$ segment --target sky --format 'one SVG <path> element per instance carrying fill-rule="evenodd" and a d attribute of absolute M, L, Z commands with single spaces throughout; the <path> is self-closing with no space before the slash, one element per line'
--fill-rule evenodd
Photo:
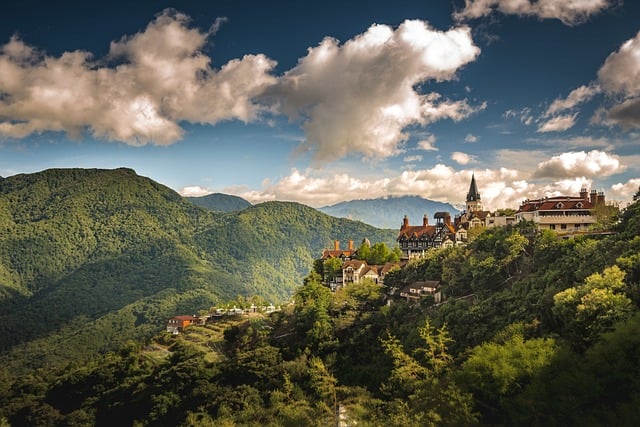
<path fill-rule="evenodd" d="M 516 208 L 523 200 L 556 195 L 577 195 L 581 187 L 605 192 L 607 199 L 626 207 L 640 186 L 640 2 L 633 0 L 434 0 L 359 1 L 157 0 L 94 2 L 21 0 L 4 6 L 0 18 L 0 177 L 55 168 L 130 168 L 189 197 L 216 192 L 238 195 L 253 203 L 273 200 L 294 201 L 318 208 L 348 200 L 411 195 L 462 205 L 474 173 L 486 209 Z"/>

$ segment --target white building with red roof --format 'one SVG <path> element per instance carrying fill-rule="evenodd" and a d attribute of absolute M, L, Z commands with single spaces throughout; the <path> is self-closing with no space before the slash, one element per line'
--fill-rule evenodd
<path fill-rule="evenodd" d="M 593 211 L 599 204 L 605 205 L 605 196 L 603 192 L 598 193 L 594 189 L 589 193 L 586 188 L 582 188 L 579 196 L 561 196 L 549 197 L 533 200 L 524 200 L 516 214 L 517 221 L 532 221 L 538 230 L 551 229 L 561 234 L 568 233 L 585 232 L 598 221 Z"/>

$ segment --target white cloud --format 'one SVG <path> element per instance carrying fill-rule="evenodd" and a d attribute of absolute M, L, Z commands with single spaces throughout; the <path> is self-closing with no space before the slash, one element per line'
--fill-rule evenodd
<path fill-rule="evenodd" d="M 460 68 L 477 58 L 481 50 L 474 45 L 469 27 L 463 26 L 444 31 L 433 29 L 425 22 L 407 20 L 395 30 L 385 25 L 373 25 L 365 32 L 342 44 L 331 38 L 325 38 L 318 46 L 308 49 L 308 54 L 299 60 L 297 66 L 285 73 L 276 86 L 269 91 L 270 100 L 278 102 L 278 109 L 291 119 L 302 122 L 307 140 L 301 149 L 312 151 L 317 162 L 343 157 L 351 153 L 359 153 L 371 158 L 379 158 L 397 154 L 408 136 L 403 130 L 410 125 L 425 125 L 445 118 L 460 120 L 485 106 L 470 106 L 466 100 L 445 100 L 438 93 L 420 94 L 414 89 L 416 85 L 429 80 L 442 81 L 453 79 Z"/>
<path fill-rule="evenodd" d="M 568 152 L 555 156 L 548 160 L 541 162 L 533 176 L 538 178 L 543 177 L 563 179 L 561 178 L 587 177 L 602 177 L 609 176 L 622 171 L 624 167 L 616 155 L 612 155 L 598 150 L 593 150 L 589 152 L 580 151 L 578 152 Z"/>
<path fill-rule="evenodd" d="M 573 114 L 556 116 L 546 121 L 540 125 L 537 130 L 538 133 L 564 131 L 574 126 L 576 117 L 577 117 L 578 113 Z"/>
<path fill-rule="evenodd" d="M 577 106 L 591 99 L 592 97 L 601 92 L 601 88 L 596 84 L 586 85 L 581 86 L 574 90 L 564 99 L 560 98 L 554 100 L 542 117 L 549 117 L 565 111 L 574 109 Z"/>
<path fill-rule="evenodd" d="M 386 171 L 384 176 L 363 178 L 345 173 L 327 173 L 317 169 L 304 171 L 293 169 L 290 175 L 278 181 L 265 180 L 261 189 L 252 189 L 244 187 L 226 188 L 223 192 L 237 195 L 253 203 L 275 200 L 294 201 L 315 207 L 330 205 L 343 201 L 409 195 L 418 195 L 428 199 L 452 203 L 459 206 L 464 204 L 472 173 L 474 172 L 484 207 L 490 210 L 505 208 L 517 208 L 524 200 L 559 195 L 577 195 L 582 187 L 593 187 L 592 179 L 581 176 L 567 176 L 552 177 L 553 181 L 537 179 L 529 173 L 521 170 L 507 168 L 476 170 L 457 170 L 441 163 L 429 169 L 411 170 L 400 171 L 396 173 Z M 633 179 L 624 184 L 614 185 L 608 198 L 613 199 L 630 200 L 640 184 L 640 179 Z"/>
<path fill-rule="evenodd" d="M 467 134 L 465 137 L 464 141 L 468 143 L 475 143 L 478 139 L 478 137 L 473 135 L 474 134 Z"/>
<path fill-rule="evenodd" d="M 406 156 L 403 160 L 405 162 L 418 162 L 422 161 L 423 157 L 422 155 L 414 155 L 410 156 Z"/>
<path fill-rule="evenodd" d="M 173 143 L 182 137 L 181 121 L 212 124 L 222 120 L 235 119 L 246 121 L 254 120 L 262 108 L 252 100 L 276 80 L 269 74 L 276 64 L 263 55 L 248 55 L 225 64 L 217 71 L 210 67 L 211 59 L 201 52 L 211 33 L 189 28 L 189 20 L 185 15 L 167 10 L 157 16 L 143 31 L 111 43 L 108 56 L 102 60 L 95 60 L 90 53 L 82 51 L 65 52 L 59 57 L 49 56 L 27 45 L 15 36 L 0 49 L 0 116 L 0 134 L 8 137 L 21 138 L 34 133 L 46 131 L 63 131 L 76 138 L 87 130 L 96 137 L 138 145 L 150 143 L 164 145 Z M 109 66 L 110 61 L 116 61 L 117 65 Z M 218 20 L 212 30 L 220 24 Z"/>
<path fill-rule="evenodd" d="M 542 19 L 557 19 L 568 25 L 576 25 L 584 22 L 591 16 L 601 12 L 616 3 L 617 0 L 465 0 L 465 6 L 462 11 L 454 13 L 454 17 L 459 20 L 480 18 L 488 15 L 496 10 L 504 14 L 523 16 L 532 16 Z"/>
<path fill-rule="evenodd" d="M 418 195 L 433 200 L 438 200 L 460 205 L 464 202 L 469 186 L 472 171 L 457 171 L 450 167 L 439 164 L 430 169 L 402 171 L 395 175 L 387 172 L 384 177 L 364 179 L 346 174 L 324 174 L 316 169 L 303 172 L 294 169 L 289 176 L 276 182 L 264 181 L 262 190 L 238 189 L 225 189 L 253 203 L 269 200 L 284 200 L 295 201 L 315 207 L 319 207 L 349 200 L 408 195 Z M 485 205 L 494 209 L 511 206 L 515 207 L 529 194 L 532 185 L 519 178 L 518 171 L 503 168 L 499 170 L 474 171 L 479 184 L 482 198 Z"/>
<path fill-rule="evenodd" d="M 182 196 L 187 197 L 199 197 L 207 195 L 213 193 L 213 191 L 209 189 L 199 186 L 195 185 L 193 186 L 187 186 L 178 191 Z"/>
<path fill-rule="evenodd" d="M 476 161 L 475 160 L 474 156 L 461 152 L 453 152 L 451 156 L 451 159 L 458 163 L 462 165 L 466 165 L 474 161 Z"/>
<path fill-rule="evenodd" d="M 417 145 L 418 149 L 426 151 L 438 151 L 438 148 L 434 145 L 436 141 L 436 137 L 433 134 L 429 135 L 425 138 L 419 141 Z"/>
<path fill-rule="evenodd" d="M 631 201 L 633 197 L 640 189 L 640 178 L 629 179 L 626 183 L 618 183 L 611 186 L 611 200 L 622 200 Z"/>
<path fill-rule="evenodd" d="M 519 111 L 512 109 L 507 110 L 503 113 L 503 117 L 507 119 L 512 118 L 518 118 L 520 122 L 528 126 L 532 124 L 534 119 L 531 113 L 531 108 L 525 107 Z"/>

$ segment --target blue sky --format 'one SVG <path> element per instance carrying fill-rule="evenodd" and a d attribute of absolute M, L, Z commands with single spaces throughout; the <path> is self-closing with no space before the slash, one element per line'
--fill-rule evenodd
<path fill-rule="evenodd" d="M 475 173 L 486 208 L 517 207 L 523 199 L 562 194 L 575 195 L 582 186 L 604 191 L 608 199 L 626 206 L 640 185 L 640 2 L 611 0 L 490 0 L 269 2 L 243 0 L 110 2 L 106 3 L 23 1 L 4 7 L 0 20 L 0 176 L 34 172 L 54 167 L 131 168 L 188 196 L 222 192 L 241 196 L 250 201 L 291 200 L 318 207 L 348 200 L 412 194 L 460 205 L 464 200 L 471 174 Z"/>

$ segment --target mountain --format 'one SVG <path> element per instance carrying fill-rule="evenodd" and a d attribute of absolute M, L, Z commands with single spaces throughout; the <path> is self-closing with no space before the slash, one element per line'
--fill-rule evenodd
<path fill-rule="evenodd" d="M 452 216 L 460 212 L 457 208 L 448 203 L 433 201 L 417 196 L 402 196 L 400 197 L 393 197 L 343 202 L 330 206 L 326 206 L 319 209 L 323 213 L 337 217 L 358 220 L 379 228 L 392 229 L 398 229 L 406 214 L 412 224 L 421 224 L 425 213 L 431 222 L 436 212 L 445 211 L 450 212 Z"/>
<path fill-rule="evenodd" d="M 394 242 L 395 232 L 376 229 L 361 223 L 332 217 L 297 203 L 269 202 L 231 213 L 212 212 L 194 205 L 172 190 L 130 170 L 54 169 L 38 173 L 11 176 L 0 181 L 0 323 L 3 327 L 0 337 L 0 361 L 18 369 L 25 366 L 60 365 L 117 347 L 129 339 L 147 337 L 161 329 L 169 316 L 186 313 L 243 295 L 259 295 L 274 302 L 288 299 L 312 267 L 313 260 L 336 239 L 359 241 L 366 237 L 373 241 Z"/>
<path fill-rule="evenodd" d="M 251 206 L 251 203 L 240 197 L 236 196 L 219 193 L 215 193 L 204 196 L 198 197 L 186 197 L 186 199 L 199 206 L 213 211 L 224 212 L 230 212 L 243 210 Z"/>

